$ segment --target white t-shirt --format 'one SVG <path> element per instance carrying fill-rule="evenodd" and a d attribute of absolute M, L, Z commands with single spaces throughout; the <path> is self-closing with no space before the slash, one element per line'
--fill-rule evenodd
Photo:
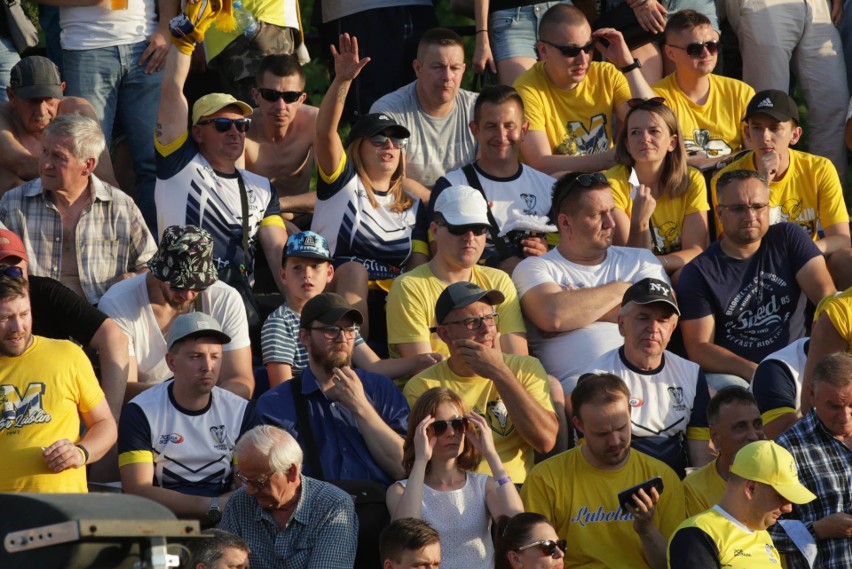
<path fill-rule="evenodd" d="M 147 273 L 118 283 L 109 289 L 97 307 L 112 318 L 127 335 L 130 341 L 130 356 L 136 356 L 138 369 L 138 382 L 143 383 L 159 383 L 173 376 L 165 361 L 167 342 L 156 321 L 148 295 L 146 284 Z M 240 349 L 250 345 L 247 320 L 244 304 L 236 290 L 224 283 L 218 281 L 200 294 L 202 301 L 202 311 L 217 320 L 224 331 L 233 340 L 228 344 L 223 345 L 223 352 Z"/>
<path fill-rule="evenodd" d="M 563 288 L 576 288 L 597 287 L 614 282 L 627 282 L 634 283 L 649 277 L 670 282 L 660 263 L 650 251 L 643 249 L 611 246 L 607 251 L 606 257 L 600 265 L 589 266 L 576 264 L 564 258 L 556 247 L 542 256 L 525 258 L 513 271 L 513 281 L 518 290 L 520 298 L 536 286 L 552 282 Z M 623 340 L 615 323 L 605 322 L 595 322 L 585 327 L 545 338 L 534 324 L 527 322 L 529 348 L 541 361 L 548 373 L 558 378 L 562 383 L 566 393 L 573 392 L 578 375 L 589 370 L 590 364 L 603 354 L 622 345 Z"/>
<path fill-rule="evenodd" d="M 155 0 L 127 0 L 127 9 L 117 10 L 111 9 L 109 4 L 96 6 L 60 7 L 60 41 L 62 49 L 72 51 L 93 49 L 138 43 L 146 40 L 156 29 L 158 21 Z"/>

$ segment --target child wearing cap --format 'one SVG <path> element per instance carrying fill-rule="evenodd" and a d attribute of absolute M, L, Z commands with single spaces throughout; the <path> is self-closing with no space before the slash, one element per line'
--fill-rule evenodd
<path fill-rule="evenodd" d="M 262 356 L 269 375 L 271 388 L 292 378 L 308 365 L 307 351 L 298 339 L 300 313 L 307 301 L 324 292 L 334 276 L 334 268 L 326 239 L 317 233 L 306 231 L 289 236 L 283 255 L 280 276 L 287 289 L 286 301 L 269 316 L 263 326 L 261 334 Z M 357 333 L 352 361 L 355 366 L 393 378 L 412 375 L 444 359 L 438 354 L 421 354 L 414 357 L 389 360 L 381 360 Z"/>

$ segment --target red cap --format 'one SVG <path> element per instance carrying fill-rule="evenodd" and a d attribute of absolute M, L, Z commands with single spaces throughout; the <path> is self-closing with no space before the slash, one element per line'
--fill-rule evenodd
<path fill-rule="evenodd" d="M 10 257 L 17 257 L 28 262 L 28 257 L 23 243 L 19 236 L 7 229 L 0 229 L 0 261 L 3 261 Z"/>

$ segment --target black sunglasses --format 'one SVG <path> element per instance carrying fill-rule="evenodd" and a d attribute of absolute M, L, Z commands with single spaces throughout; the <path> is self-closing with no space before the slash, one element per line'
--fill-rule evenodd
<path fill-rule="evenodd" d="M 666 101 L 665 97 L 653 97 L 651 98 L 632 98 L 627 100 L 627 104 L 631 109 L 644 106 L 649 107 L 656 107 L 665 105 Z"/>
<path fill-rule="evenodd" d="M 555 191 L 552 201 L 552 211 L 554 218 L 557 217 L 563 201 L 578 185 L 586 188 L 590 188 L 594 185 L 608 185 L 609 181 L 604 174 L 597 172 L 596 173 L 576 175 L 573 180 L 562 186 Z"/>
<path fill-rule="evenodd" d="M 562 539 L 557 541 L 549 540 L 542 540 L 520 547 L 517 551 L 523 551 L 538 546 L 544 555 L 548 556 L 555 557 L 557 548 L 564 553 L 567 547 L 567 540 Z"/>
<path fill-rule="evenodd" d="M 486 234 L 489 228 L 488 226 L 475 224 L 473 225 L 452 225 L 445 223 L 439 223 L 439 225 L 446 228 L 451 235 L 458 236 L 466 235 L 469 231 L 473 233 L 474 236 L 480 236 Z"/>
<path fill-rule="evenodd" d="M 389 136 L 382 134 L 377 134 L 369 137 L 369 140 L 371 144 L 377 147 L 384 147 L 387 143 L 390 139 L 392 147 L 398 149 L 406 146 L 408 139 L 404 138 Z"/>
<path fill-rule="evenodd" d="M 16 266 L 7 266 L 0 271 L 4 275 L 16 278 L 23 278 L 23 268 Z"/>
<path fill-rule="evenodd" d="M 469 425 L 469 419 L 462 417 L 449 420 L 435 420 L 430 426 L 436 436 L 442 436 L 447 430 L 451 426 L 456 433 L 464 433 Z"/>
<path fill-rule="evenodd" d="M 199 120 L 197 124 L 201 126 L 204 126 L 212 123 L 217 132 L 222 133 L 230 132 L 232 125 L 236 127 L 237 131 L 241 133 L 247 132 L 251 123 L 251 119 L 245 118 L 234 119 L 222 118 L 215 118 L 213 119 L 205 119 Z"/>
<path fill-rule="evenodd" d="M 269 102 L 275 102 L 279 99 L 283 99 L 285 103 L 291 104 L 297 102 L 303 94 L 303 91 L 278 91 L 273 89 L 263 88 L 259 88 L 258 91 L 263 99 Z"/>
<path fill-rule="evenodd" d="M 546 40 L 540 39 L 541 42 L 558 50 L 564 57 L 573 58 L 578 56 L 582 52 L 589 54 L 594 48 L 594 40 L 590 41 L 586 44 L 582 46 L 568 45 L 566 46 L 553 43 Z"/>
<path fill-rule="evenodd" d="M 721 47 L 721 42 L 715 40 L 701 43 L 697 42 L 691 43 L 684 47 L 671 44 L 667 44 L 671 47 L 683 50 L 692 58 L 697 58 L 701 56 L 705 47 L 710 55 L 716 55 L 719 51 Z"/>

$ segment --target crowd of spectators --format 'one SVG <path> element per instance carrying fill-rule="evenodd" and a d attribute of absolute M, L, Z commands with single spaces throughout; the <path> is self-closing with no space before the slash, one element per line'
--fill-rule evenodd
<path fill-rule="evenodd" d="M 438 568 L 673 568 L 852 567 L 852 247 L 845 191 L 852 124 L 839 27 L 845 18 L 840 0 L 807 0 L 799 11 L 778 0 L 745 9 L 742 2 L 673 1 L 641 0 L 601 4 L 601 22 L 627 18 L 620 28 L 602 26 L 581 3 L 473 0 L 468 7 L 476 23 L 473 68 L 499 82 L 475 92 L 460 88 L 466 68 L 463 38 L 438 24 L 429 0 L 324 0 L 318 7 L 332 81 L 318 108 L 306 104 L 305 38 L 297 0 L 80 2 L 60 2 L 61 50 L 20 58 L 10 49 L 0 112 L 0 445 L 0 491 L 81 493 L 108 485 L 155 501 L 210 530 L 189 551 L 186 568 Z M 723 75 L 722 37 L 740 41 L 743 80 Z M 808 107 L 806 126 L 790 90 L 791 71 Z M 213 76 L 219 90 L 198 91 Z M 811 153 L 793 148 L 806 135 Z M 0 19 L 1 40 L 14 23 Z"/>

